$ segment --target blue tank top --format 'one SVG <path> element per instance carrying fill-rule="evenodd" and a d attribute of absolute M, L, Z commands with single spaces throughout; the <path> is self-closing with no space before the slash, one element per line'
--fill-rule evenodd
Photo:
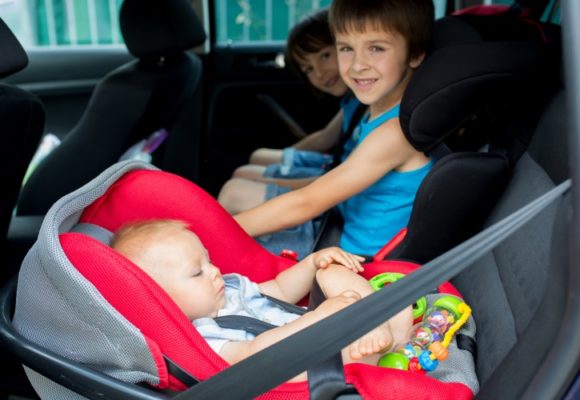
<path fill-rule="evenodd" d="M 399 172 L 394 170 L 389 172 L 365 190 L 340 204 L 339 208 L 345 221 L 340 243 L 341 248 L 357 254 L 373 255 L 408 223 L 416 193 L 422 181 L 433 165 L 432 160 L 420 168 L 410 171 Z M 356 147 L 376 128 L 390 119 L 399 117 L 399 104 L 369 122 L 369 115 L 365 116 L 353 134 L 353 139 Z"/>

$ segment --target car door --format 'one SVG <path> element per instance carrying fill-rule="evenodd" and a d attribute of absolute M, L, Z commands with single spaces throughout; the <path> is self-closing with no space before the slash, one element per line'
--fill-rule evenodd
<path fill-rule="evenodd" d="M 216 1 L 207 3 L 211 29 L 211 39 L 205 59 L 204 104 L 207 121 L 203 139 L 202 186 L 215 195 L 223 183 L 237 166 L 246 163 L 251 152 L 259 147 L 283 148 L 297 141 L 294 125 L 309 133 L 324 126 L 338 110 L 338 100 L 318 96 L 284 64 L 285 40 L 292 25 L 304 15 L 329 4 L 331 0 L 292 2 L 267 0 L 262 2 L 239 1 Z"/>

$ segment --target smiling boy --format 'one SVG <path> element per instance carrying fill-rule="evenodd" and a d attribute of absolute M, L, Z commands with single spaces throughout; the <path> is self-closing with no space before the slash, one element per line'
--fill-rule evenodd
<path fill-rule="evenodd" d="M 432 30 L 434 14 L 432 0 L 334 0 L 330 10 L 330 22 L 336 41 L 340 75 L 360 102 L 369 105 L 369 113 L 364 117 L 354 134 L 355 145 L 348 158 L 338 166 L 303 188 L 295 190 L 235 216 L 240 225 L 252 236 L 261 236 L 307 223 L 334 206 L 338 206 L 345 222 L 339 246 L 355 254 L 374 254 L 408 223 L 417 190 L 434 163 L 428 157 L 414 148 L 404 136 L 399 121 L 399 103 L 414 71 L 423 61 Z"/>

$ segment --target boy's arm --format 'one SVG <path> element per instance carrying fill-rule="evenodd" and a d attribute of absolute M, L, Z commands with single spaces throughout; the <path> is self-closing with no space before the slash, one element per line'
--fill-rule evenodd
<path fill-rule="evenodd" d="M 227 342 L 220 351 L 220 356 L 225 359 L 228 363 L 233 364 L 238 362 L 305 328 L 338 311 L 357 301 L 360 297 L 352 291 L 349 291 L 324 302 L 315 310 L 308 312 L 297 319 L 285 325 L 267 331 L 259 335 L 253 341 L 233 342 Z"/>
<path fill-rule="evenodd" d="M 327 152 L 334 145 L 338 142 L 342 129 L 343 113 L 341 109 L 325 127 L 309 135 L 292 145 L 292 147 L 301 150 L 306 150 L 322 152 Z"/>
<path fill-rule="evenodd" d="M 343 163 L 306 186 L 275 198 L 247 211 L 235 215 L 234 219 L 252 236 L 259 236 L 295 226 L 314 218 L 339 203 L 344 201 L 366 189 L 392 169 L 415 169 L 425 164 L 428 160 L 423 154 L 418 152 L 409 144 L 401 130 L 398 119 L 392 119 L 379 127 L 367 137 Z"/>

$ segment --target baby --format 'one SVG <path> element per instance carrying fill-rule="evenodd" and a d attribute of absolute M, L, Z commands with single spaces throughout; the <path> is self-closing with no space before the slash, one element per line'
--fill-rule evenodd
<path fill-rule="evenodd" d="M 230 364 L 234 364 L 312 324 L 342 309 L 373 292 L 367 280 L 357 274 L 363 270 L 361 264 L 363 258 L 346 252 L 336 247 L 327 248 L 311 254 L 296 264 L 278 274 L 274 279 L 257 284 L 238 274 L 222 275 L 219 269 L 211 263 L 209 255 L 199 239 L 184 222 L 173 220 L 152 220 L 128 224 L 115 233 L 111 246 L 136 264 L 163 288 L 189 319 L 193 321 L 200 333 L 217 353 Z M 412 312 L 410 306 L 354 342 L 342 351 L 344 363 L 359 362 L 376 365 L 381 355 L 397 344 L 404 343 L 412 324 Z M 242 315 L 254 317 L 278 326 L 256 336 L 246 332 L 220 328 L 212 319 L 223 315 Z M 293 304 L 306 296 L 312 287 L 314 277 L 328 299 L 315 309 L 301 315 L 286 311 L 267 299 L 266 295 Z M 304 372 L 292 380 L 304 380 L 307 376 Z"/>

